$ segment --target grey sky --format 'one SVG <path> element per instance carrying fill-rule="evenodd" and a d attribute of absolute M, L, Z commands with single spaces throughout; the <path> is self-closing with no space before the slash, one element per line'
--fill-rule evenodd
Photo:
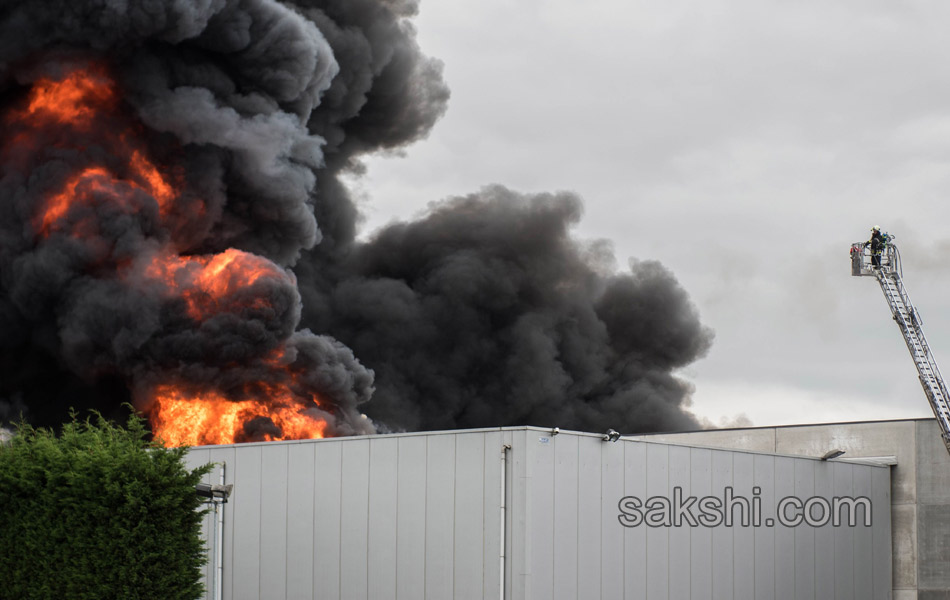
<path fill-rule="evenodd" d="M 904 258 L 905 285 L 924 317 L 924 327 L 939 362 L 950 371 L 949 209 L 944 198 L 950 187 L 950 39 L 946 33 L 950 4 L 925 1 L 632 0 L 485 2 L 427 1 L 415 22 L 424 51 L 443 60 L 452 95 L 448 112 L 428 139 L 410 148 L 405 156 L 369 159 L 367 176 L 351 183 L 364 194 L 365 232 L 393 219 L 410 218 L 433 201 L 499 182 L 521 192 L 575 190 L 585 199 L 586 212 L 577 236 L 611 240 L 620 266 L 630 259 L 657 259 L 672 269 L 718 337 L 708 357 L 681 373 L 696 385 L 692 411 L 719 424 L 744 415 L 759 425 L 830 420 L 856 420 L 931 415 L 912 364 L 875 281 L 849 277 L 848 248 L 876 223 L 895 235 Z"/>

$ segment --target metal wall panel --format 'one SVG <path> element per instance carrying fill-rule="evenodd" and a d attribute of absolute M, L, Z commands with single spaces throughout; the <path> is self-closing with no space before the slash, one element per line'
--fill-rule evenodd
<path fill-rule="evenodd" d="M 754 533 L 755 595 L 756 600 L 775 600 L 775 527 L 758 526 L 753 529 Z M 775 478 L 775 456 L 758 454 L 753 456 L 753 488 L 752 499 L 761 503 L 754 510 L 761 513 L 754 517 L 756 522 L 765 523 L 765 519 L 772 518 L 773 513 L 769 508 L 775 506 L 777 501 L 774 494 Z M 744 490 L 736 490 L 738 494 Z"/>
<path fill-rule="evenodd" d="M 880 596 L 879 590 L 888 589 L 893 584 L 892 577 L 893 570 L 892 543 L 891 503 L 892 499 L 890 471 L 883 469 L 872 470 L 871 484 L 872 488 L 871 498 L 872 504 L 872 532 L 873 546 L 872 572 L 875 594 Z"/>
<path fill-rule="evenodd" d="M 396 587 L 398 600 L 420 600 L 425 594 L 425 579 L 426 483 L 427 439 L 423 437 L 399 437 L 398 443 L 397 516 L 396 524 L 397 532 L 396 558 L 397 566 Z"/>
<path fill-rule="evenodd" d="M 833 528 L 834 534 L 835 594 L 836 600 L 854 600 L 854 559 L 853 528 L 844 526 Z M 841 463 L 831 463 L 834 483 L 834 497 L 852 496 L 852 469 L 849 465 Z"/>
<path fill-rule="evenodd" d="M 342 444 L 342 467 L 340 528 L 341 540 L 339 552 L 341 568 L 340 575 L 340 598 L 348 600 L 360 600 L 368 597 L 368 579 L 367 562 L 368 548 L 369 458 L 370 440 L 363 438 Z"/>
<path fill-rule="evenodd" d="M 468 435 L 481 437 L 484 441 L 484 478 L 482 482 L 484 502 L 482 541 L 484 562 L 483 577 L 484 584 L 483 589 L 483 598 L 496 598 L 500 596 L 501 580 L 500 555 L 502 551 L 510 554 L 510 535 L 508 545 L 503 544 L 501 537 L 501 481 L 503 472 L 501 459 L 503 446 L 512 443 L 512 431 L 490 431 L 483 433 L 472 433 Z M 509 477 L 506 485 L 510 488 L 511 482 Z M 505 584 L 510 587 L 510 579 Z M 510 518 L 507 525 L 510 527 Z M 509 556 L 508 563 L 512 562 Z M 510 514 L 510 509 L 506 514 Z"/>
<path fill-rule="evenodd" d="M 651 600 L 667 600 L 669 596 L 670 555 L 669 548 L 669 529 L 664 527 L 648 527 L 646 531 L 647 543 L 646 578 L 647 582 L 647 598 Z M 667 497 L 670 489 L 669 480 L 669 457 L 670 446 L 649 444 L 647 448 L 647 481 L 646 494 L 647 498 L 660 497 Z"/>
<path fill-rule="evenodd" d="M 483 547 L 485 528 L 485 480 L 485 436 L 474 434 L 461 434 L 456 437 L 454 483 L 455 513 L 454 517 L 453 598 L 460 600 L 480 599 L 484 597 L 484 576 L 486 568 L 497 568 L 497 558 L 486 565 Z M 493 504 L 499 504 L 500 500 L 497 494 Z M 500 458 L 496 458 L 495 462 L 500 462 Z"/>
<path fill-rule="evenodd" d="M 816 589 L 816 566 L 814 549 L 816 542 L 816 532 L 813 527 L 794 527 L 795 549 L 794 575 L 795 595 L 795 600 L 811 600 L 817 598 Z M 810 461 L 796 460 L 794 470 L 794 495 L 798 498 L 807 499 L 815 496 L 815 476 L 816 462 Z"/>
<path fill-rule="evenodd" d="M 533 567 L 524 573 L 526 598 L 586 598 L 710 599 L 765 598 L 788 599 L 890 598 L 888 522 L 878 522 L 870 528 L 784 526 L 775 511 L 781 498 L 797 497 L 803 502 L 816 495 L 829 501 L 835 496 L 867 496 L 888 515 L 890 481 L 886 468 L 766 454 L 684 447 L 628 441 L 612 444 L 596 436 L 558 435 L 539 445 L 530 433 L 526 436 L 529 483 L 524 510 L 537 513 L 526 517 L 528 540 L 544 547 L 527 549 Z M 618 521 L 618 501 L 623 495 L 671 500 L 678 489 L 684 498 L 713 496 L 724 500 L 726 487 L 737 498 L 731 511 L 735 525 L 623 528 Z M 553 558 L 547 548 L 552 537 L 548 532 L 530 532 L 535 526 L 553 529 Z M 553 445 L 553 487 L 548 453 Z M 576 485 L 576 491 L 563 488 L 562 483 Z M 576 561 L 576 573 L 564 572 Z M 744 519 L 754 526 L 741 526 Z M 550 577 L 550 583 L 535 580 Z"/>
<path fill-rule="evenodd" d="M 369 488 L 367 569 L 368 585 L 368 597 L 377 600 L 395 600 L 397 571 L 396 562 L 397 529 L 396 524 L 397 517 L 398 455 L 398 439 L 382 437 L 370 440 L 370 452 L 369 481 L 373 482 Z"/>
<path fill-rule="evenodd" d="M 736 526 L 743 519 L 751 517 L 742 504 L 723 507 L 732 515 L 734 525 L 731 529 L 732 535 L 732 546 L 734 555 L 732 568 L 733 586 L 733 599 L 738 600 L 755 600 L 755 580 L 757 572 L 755 540 L 755 530 L 747 527 Z M 732 486 L 736 495 L 750 496 L 754 483 L 754 454 L 736 453 L 733 456 Z M 719 551 L 728 552 L 728 547 L 720 547 Z"/>
<path fill-rule="evenodd" d="M 577 564 L 578 576 L 578 597 L 593 598 L 601 598 L 601 586 L 602 580 L 600 574 L 601 554 L 601 443 L 596 438 L 586 437 L 579 439 L 578 484 L 578 560 Z M 560 435 L 553 441 L 557 444 Z"/>
<path fill-rule="evenodd" d="M 317 446 L 312 444 L 288 445 L 288 464 L 287 497 L 288 507 L 287 546 L 286 550 L 287 598 L 314 598 L 314 583 L 312 574 L 314 561 L 314 533 L 315 521 L 314 500 L 316 480 L 315 475 L 315 454 Z"/>
<path fill-rule="evenodd" d="M 713 588 L 713 531 L 707 527 L 696 527 L 690 529 L 690 582 L 691 600 L 711 600 Z M 697 497 L 705 497 L 712 494 L 712 451 L 704 449 L 691 449 L 690 456 L 690 480 L 689 485 L 690 493 Z"/>
<path fill-rule="evenodd" d="M 776 522 L 774 530 L 774 597 L 778 600 L 795 600 L 795 574 L 797 570 L 795 547 L 795 528 L 788 527 Z M 800 461 L 786 457 L 776 457 L 773 464 L 775 469 L 773 502 L 770 506 L 775 508 L 780 500 L 795 495 L 795 464 Z M 771 518 L 778 519 L 779 515 L 774 514 Z"/>
<path fill-rule="evenodd" d="M 452 597 L 454 588 L 453 575 L 455 476 L 455 446 L 456 436 L 451 435 L 429 437 L 427 450 L 426 513 L 425 541 L 426 545 L 425 562 L 426 569 L 425 588 L 425 599 L 430 600 L 440 600 Z"/>
<path fill-rule="evenodd" d="M 639 527 L 623 532 L 624 550 L 624 600 L 647 600 L 647 543 L 646 528 Z M 646 497 L 647 483 L 646 477 L 647 469 L 647 449 L 649 445 L 624 443 L 624 496 Z M 615 518 L 619 518 L 619 506 L 615 506 Z"/>
<path fill-rule="evenodd" d="M 815 528 L 814 555 L 816 588 L 815 593 L 815 598 L 835 598 L 835 538 L 833 529 L 827 527 Z M 833 463 L 824 462 L 815 464 L 814 492 L 816 497 L 831 498 L 834 492 L 833 487 Z"/>
<path fill-rule="evenodd" d="M 601 561 L 600 570 L 602 582 L 601 598 L 622 599 L 624 584 L 623 566 L 624 562 L 623 552 L 624 552 L 623 528 L 618 526 L 618 514 L 617 507 L 618 501 L 623 495 L 625 470 L 624 465 L 625 456 L 624 451 L 625 444 L 604 444 L 601 440 L 601 485 L 600 522 L 598 526 L 601 532 L 601 546 L 600 553 Z"/>
<path fill-rule="evenodd" d="M 853 573 L 854 598 L 859 599 L 873 597 L 874 582 L 872 568 L 874 563 L 873 558 L 873 529 L 860 527 L 852 529 L 854 575 Z M 866 470 L 854 470 L 852 474 L 852 493 L 854 497 L 872 497 L 873 472 Z"/>
<path fill-rule="evenodd" d="M 713 600 L 732 600 L 734 596 L 734 582 L 735 560 L 733 529 L 722 523 L 712 529 L 712 593 Z M 711 489 L 718 493 L 733 485 L 734 454 L 727 452 L 721 452 L 713 451 L 712 456 L 712 466 Z"/>
<path fill-rule="evenodd" d="M 558 548 L 553 554 L 553 590 L 552 599 L 557 600 L 570 600 L 578 598 L 577 566 L 578 562 L 578 524 L 579 518 L 578 501 L 579 485 L 578 481 L 579 439 L 575 436 L 558 436 L 554 445 L 555 467 L 553 478 L 554 486 L 553 492 L 554 514 L 549 529 L 557 532 Z"/>
<path fill-rule="evenodd" d="M 508 548 L 509 563 L 506 569 L 506 597 L 515 600 L 526 598 L 526 583 L 530 578 L 530 566 L 527 560 L 527 536 L 525 508 L 529 491 L 526 452 L 525 453 L 527 431 L 512 431 L 511 440 L 512 449 L 509 455 L 507 481 L 507 494 L 508 508 L 506 512 L 507 530 L 505 542 Z"/>
<path fill-rule="evenodd" d="M 341 596 L 340 592 L 341 552 L 341 517 L 342 509 L 341 500 L 343 443 L 324 443 L 314 445 L 316 451 L 314 468 L 315 490 L 313 501 L 315 517 L 313 535 L 314 548 L 313 555 L 313 588 L 317 599 L 324 600 L 339 600 Z M 243 502 L 242 489 L 235 484 L 234 494 L 236 503 Z M 293 474 L 306 477 L 307 474 Z"/>
<path fill-rule="evenodd" d="M 528 540 L 526 559 L 530 579 L 526 582 L 525 597 L 536 597 L 553 598 L 554 568 L 554 554 L 561 544 L 555 540 L 556 529 L 554 518 L 554 492 L 556 483 L 555 466 L 554 438 L 548 434 L 531 431 L 525 436 L 526 478 L 533 483 L 525 512 L 525 524 Z"/>
<path fill-rule="evenodd" d="M 190 465 L 227 461 L 227 482 L 236 486 L 225 511 L 224 598 L 296 598 L 393 600 L 498 598 L 500 588 L 502 444 L 512 444 L 507 462 L 505 598 L 512 600 L 589 599 L 604 598 L 693 600 L 755 598 L 808 600 L 889 598 L 890 586 L 890 477 L 885 468 L 747 452 L 705 449 L 628 440 L 606 442 L 596 435 L 564 432 L 556 436 L 536 427 L 198 448 L 188 454 Z M 872 528 L 763 526 L 623 527 L 618 519 L 620 498 L 721 497 L 730 486 L 736 495 L 756 498 L 764 519 L 775 518 L 774 507 L 782 497 L 868 496 L 877 508 Z M 735 519 L 754 517 L 739 504 L 731 509 Z M 203 531 L 210 536 L 212 523 L 206 516 Z M 219 470 L 205 478 L 217 484 Z"/>
<path fill-rule="evenodd" d="M 288 514 L 288 445 L 261 446 L 261 477 L 260 500 L 261 504 L 260 523 L 260 582 L 266 582 L 267 593 L 279 598 L 287 597 L 286 577 L 288 534 L 287 526 Z"/>
<path fill-rule="evenodd" d="M 678 527 L 674 526 L 666 528 L 669 533 L 668 555 L 670 556 L 668 577 L 669 597 L 674 599 L 691 597 L 691 564 L 690 537 L 691 531 L 688 526 Z M 677 490 L 684 491 L 688 496 L 691 492 L 690 485 L 690 447 L 672 446 L 669 449 L 669 465 L 668 469 L 669 485 L 665 497 L 672 499 Z"/>
<path fill-rule="evenodd" d="M 224 568 L 228 571 L 233 571 L 233 588 L 231 598 L 238 600 L 258 600 L 261 596 L 260 568 L 261 564 L 261 541 L 260 530 L 262 477 L 261 468 L 262 446 L 253 446 L 240 449 L 233 468 L 234 485 L 237 490 L 246 490 L 238 500 L 236 495 L 234 501 L 229 503 L 231 508 L 230 516 L 235 526 L 232 537 L 233 560 L 232 569 Z"/>

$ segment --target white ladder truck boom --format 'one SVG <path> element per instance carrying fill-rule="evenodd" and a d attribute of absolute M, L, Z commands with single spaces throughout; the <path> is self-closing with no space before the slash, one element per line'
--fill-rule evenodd
<path fill-rule="evenodd" d="M 942 432 L 941 436 L 945 445 L 950 453 L 950 396 L 934 357 L 926 340 L 919 315 L 913 306 L 902 283 L 900 255 L 896 246 L 888 240 L 880 256 L 880 267 L 873 264 L 871 252 L 862 241 L 851 245 L 852 276 L 871 276 L 877 279 L 888 303 L 894 320 L 899 327 L 918 372 L 920 381 Z"/>

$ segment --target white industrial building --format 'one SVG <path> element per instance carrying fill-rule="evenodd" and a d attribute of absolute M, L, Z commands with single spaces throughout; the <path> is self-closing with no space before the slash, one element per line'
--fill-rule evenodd
<path fill-rule="evenodd" d="M 903 570 L 907 544 L 921 544 L 925 525 L 916 522 L 913 541 L 902 538 L 906 514 L 895 508 L 922 493 L 910 494 L 902 469 L 915 469 L 904 461 L 918 458 L 917 441 L 902 438 L 865 451 L 856 438 L 831 435 L 819 424 L 792 443 L 786 429 L 774 428 L 605 439 L 604 435 L 518 427 L 199 447 L 188 452 L 188 464 L 218 463 L 207 483 L 234 485 L 228 502 L 204 521 L 210 549 L 206 581 L 210 596 L 231 599 L 510 599 L 514 600 L 591 599 L 887 599 L 932 598 L 905 594 Z M 708 509 L 728 493 L 735 522 L 663 523 L 663 507 L 678 498 L 706 498 Z M 864 501 L 838 507 L 858 518 L 856 525 L 821 523 L 822 503 L 832 506 L 835 498 Z M 795 501 L 808 504 L 817 523 L 788 526 L 771 522 L 783 498 L 786 516 L 795 516 Z M 743 526 L 744 499 L 761 507 L 758 526 Z M 925 424 L 907 420 L 893 426 L 915 431 Z M 637 522 L 637 504 L 643 517 L 648 510 L 652 525 Z M 845 450 L 843 457 L 821 460 L 831 450 Z M 917 504 L 917 522 L 929 512 Z M 865 507 L 870 507 L 871 524 L 863 521 Z"/>
<path fill-rule="evenodd" d="M 842 458 L 881 457 L 882 462 L 891 462 L 891 507 L 893 600 L 950 600 L 950 458 L 941 438 L 941 431 L 935 418 L 902 420 L 713 430 L 695 432 L 641 436 L 635 438 L 680 444 L 749 450 L 781 454 L 814 456 L 833 448 L 846 451 Z M 849 596 L 827 596 L 836 598 Z"/>

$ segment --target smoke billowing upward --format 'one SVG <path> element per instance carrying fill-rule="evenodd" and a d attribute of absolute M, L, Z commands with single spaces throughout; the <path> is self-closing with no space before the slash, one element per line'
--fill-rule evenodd
<path fill-rule="evenodd" d="M 681 288 L 658 263 L 637 263 L 625 275 L 611 272 L 607 247 L 573 240 L 569 229 L 580 217 L 580 200 L 569 194 L 522 196 L 497 186 L 437 205 L 419 222 L 392 225 L 363 243 L 356 239 L 359 214 L 339 175 L 359 169 L 361 154 L 400 147 L 424 137 L 445 110 L 449 94 L 438 62 L 422 54 L 410 22 L 417 3 L 379 0 L 300 1 L 242 0 L 79 2 L 4 2 L 0 14 L 0 421 L 22 414 L 37 424 L 58 424 L 69 408 L 95 407 L 111 415 L 127 399 L 149 412 L 154 429 L 172 443 L 209 443 L 364 433 L 382 429 L 422 429 L 526 423 L 590 429 L 654 430 L 695 425 L 684 407 L 690 389 L 670 372 L 703 355 L 711 339 Z"/>
<path fill-rule="evenodd" d="M 580 200 L 572 194 L 522 196 L 501 187 L 488 187 L 477 194 L 448 200 L 417 222 L 392 225 L 353 249 L 338 272 L 346 275 L 321 290 L 314 290 L 307 275 L 302 274 L 306 322 L 345 341 L 376 373 L 376 391 L 368 412 L 383 424 L 407 429 L 472 427 L 505 424 L 555 425 L 594 431 L 613 426 L 628 431 L 696 426 L 682 408 L 689 386 L 670 373 L 705 353 L 710 340 L 684 292 L 660 263 L 636 263 L 628 274 L 612 274 L 610 249 L 601 243 L 584 245 L 571 238 L 569 228 L 580 218 Z"/>

